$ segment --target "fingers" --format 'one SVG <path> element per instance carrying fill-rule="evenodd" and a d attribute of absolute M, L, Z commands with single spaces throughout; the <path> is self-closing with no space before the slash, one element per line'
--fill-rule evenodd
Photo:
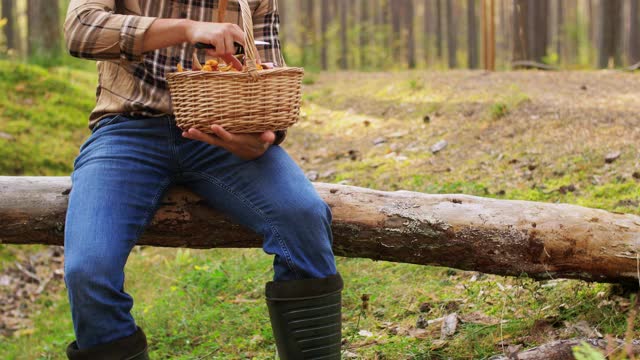
<path fill-rule="evenodd" d="M 225 46 L 226 42 L 225 42 L 224 38 L 218 37 L 216 37 L 211 40 L 211 44 L 215 46 L 215 50 L 213 50 L 213 51 L 215 55 L 213 56 L 219 56 L 226 53 L 226 49 L 227 50 Z"/>
<path fill-rule="evenodd" d="M 182 133 L 183 137 L 188 138 L 194 140 L 200 141 L 216 146 L 221 146 L 221 142 L 217 139 L 212 136 L 205 134 L 198 130 L 194 128 L 189 129 L 189 130 Z"/>
<path fill-rule="evenodd" d="M 260 135 L 260 140 L 268 144 L 273 144 L 275 140 L 276 137 L 274 132 L 272 131 L 266 131 L 261 134 Z"/>
<path fill-rule="evenodd" d="M 234 56 L 232 55 L 223 55 L 222 58 L 225 62 L 225 63 L 230 64 L 237 70 L 240 71 L 242 71 L 243 67 L 242 63 Z"/>
<path fill-rule="evenodd" d="M 214 46 L 215 50 L 208 51 L 208 54 L 212 56 L 218 57 L 229 54 L 233 55 L 235 52 L 235 46 L 234 42 L 244 45 L 244 32 L 235 24 L 225 23 L 227 24 L 219 24 L 211 24 L 201 25 L 202 32 L 193 39 L 193 42 L 202 41 L 210 44 Z M 202 39 L 203 36 L 206 40 Z"/>
<path fill-rule="evenodd" d="M 211 128 L 212 132 L 222 140 L 226 142 L 232 142 L 234 139 L 234 135 L 226 131 L 225 129 L 218 125 L 212 125 Z"/>
<path fill-rule="evenodd" d="M 231 36 L 225 36 L 224 40 L 225 44 L 225 50 L 226 48 L 227 52 L 221 54 L 227 55 L 228 54 L 234 55 L 236 51 L 235 52 L 235 47 L 233 39 Z"/>
<path fill-rule="evenodd" d="M 193 140 L 201 141 L 209 144 L 223 148 L 245 160 L 249 160 L 257 158 L 263 155 L 273 143 L 275 140 L 275 133 L 272 131 L 267 131 L 260 133 L 233 134 L 227 131 L 222 127 L 218 125 L 211 125 L 212 136 L 193 128 L 183 132 L 183 137 Z"/>
<path fill-rule="evenodd" d="M 237 25 L 233 23 L 230 30 L 233 41 L 239 43 L 244 46 L 245 44 L 244 33 L 241 28 Z"/>

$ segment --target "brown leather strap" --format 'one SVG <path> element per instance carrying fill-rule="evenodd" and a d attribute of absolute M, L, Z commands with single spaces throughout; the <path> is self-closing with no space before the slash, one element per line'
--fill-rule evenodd
<path fill-rule="evenodd" d="M 218 23 L 220 23 L 224 22 L 226 10 L 227 8 L 228 0 L 221 0 L 219 1 L 218 14 Z"/>

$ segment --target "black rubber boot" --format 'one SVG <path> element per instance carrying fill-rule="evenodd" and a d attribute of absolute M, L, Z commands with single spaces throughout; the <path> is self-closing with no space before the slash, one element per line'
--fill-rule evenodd
<path fill-rule="evenodd" d="M 326 278 L 277 282 L 269 282 L 266 286 L 266 297 L 273 331 L 280 360 L 304 360 L 319 359 L 326 360 L 341 359 L 341 294 L 343 283 L 341 276 L 337 274 Z"/>
<path fill-rule="evenodd" d="M 137 331 L 132 335 L 125 338 L 119 339 L 107 344 L 103 344 L 87 349 L 78 349 L 77 344 L 75 341 L 67 347 L 67 355 L 70 360 L 149 360 L 147 349 L 147 344 L 146 337 L 142 329 L 138 327 Z"/>

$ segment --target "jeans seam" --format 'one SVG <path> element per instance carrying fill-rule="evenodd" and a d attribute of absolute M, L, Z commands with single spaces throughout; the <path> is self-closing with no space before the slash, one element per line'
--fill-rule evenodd
<path fill-rule="evenodd" d="M 175 121 L 171 117 L 167 117 L 168 122 L 166 120 L 168 131 L 168 145 L 170 149 L 171 156 L 173 156 L 173 159 L 178 170 L 180 171 L 183 167 L 177 144 L 177 140 L 178 140 L 175 136 L 174 131 L 174 127 L 176 127 Z"/>
<path fill-rule="evenodd" d="M 167 177 L 162 183 L 152 201 L 153 206 L 149 207 L 145 215 L 144 216 L 144 220 L 139 226 L 135 236 L 135 243 L 137 243 L 141 236 L 144 231 L 149 224 L 152 218 L 156 211 L 159 207 L 159 201 L 161 197 L 166 190 L 170 185 L 172 181 L 170 177 Z"/>
<path fill-rule="evenodd" d="M 290 269 L 294 274 L 296 278 L 301 278 L 293 263 L 290 253 L 285 241 L 283 240 L 276 227 L 266 214 L 265 214 L 247 198 L 236 192 L 224 183 L 215 177 L 202 172 L 192 172 L 191 173 L 213 183 L 214 184 L 224 189 L 246 205 L 255 213 L 263 219 L 270 227 L 278 241 L 278 243 L 285 256 L 286 262 Z"/>
<path fill-rule="evenodd" d="M 123 117 L 123 114 L 118 114 L 99 120 L 95 127 L 92 129 L 92 133 L 94 133 L 100 129 L 113 123 L 120 118 Z"/>

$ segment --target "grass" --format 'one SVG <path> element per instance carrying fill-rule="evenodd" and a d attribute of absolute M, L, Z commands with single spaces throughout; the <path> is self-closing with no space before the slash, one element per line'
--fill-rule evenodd
<path fill-rule="evenodd" d="M 0 61 L 0 93 L 6 94 L 0 98 L 0 131 L 8 135 L 9 139 L 0 140 L 0 171 L 6 175 L 69 175 L 74 157 L 77 153 L 77 145 L 88 133 L 86 127 L 88 114 L 91 110 L 94 103 L 91 90 L 86 84 L 87 72 L 67 70 L 63 72 L 49 71 L 43 68 L 5 61 Z M 96 75 L 90 75 L 94 80 Z"/>
<path fill-rule="evenodd" d="M 302 122 L 291 130 L 285 146 L 305 171 L 316 170 L 325 182 L 341 182 L 384 190 L 402 189 L 432 193 L 462 193 L 499 198 L 571 203 L 610 210 L 639 214 L 640 187 L 635 177 L 637 136 L 626 124 L 626 118 L 635 116 L 633 91 L 621 88 L 621 96 L 608 89 L 606 79 L 594 79 L 608 94 L 591 96 L 608 100 L 616 116 L 593 112 L 588 101 L 579 105 L 570 94 L 564 94 L 565 104 L 546 101 L 545 79 L 531 73 L 521 78 L 511 74 L 486 76 L 465 72 L 435 73 L 401 72 L 389 74 L 314 74 L 306 79 Z M 533 346 L 555 339 L 581 336 L 580 321 L 604 334 L 625 337 L 631 298 L 616 293 L 610 285 L 564 280 L 537 282 L 524 277 L 502 277 L 435 267 L 339 258 L 338 266 L 345 279 L 343 327 L 345 349 L 363 359 L 486 359 L 511 345 Z M 175 250 L 143 247 L 135 249 L 127 266 L 127 288 L 135 298 L 134 315 L 149 337 L 152 358 L 191 359 L 273 359 L 274 347 L 263 297 L 264 283 L 272 277 L 271 258 L 258 250 Z M 87 135 L 86 120 L 92 105 L 94 73 L 66 68 L 50 70 L 0 61 L 0 89 L 9 96 L 0 100 L 0 130 L 15 140 L 0 140 L 0 175 L 68 175 L 77 149 Z M 74 338 L 63 284 L 55 284 L 32 308 L 33 325 L 0 341 L 0 359 L 63 359 L 63 347 Z M 439 322 L 417 330 L 419 320 L 433 320 L 454 312 L 464 320 L 453 337 L 441 341 Z M 0 268 L 6 267 L 25 253 L 39 250 L 0 246 Z M 449 143 L 443 151 L 433 155 L 428 148 L 443 138 Z M 621 157 L 610 165 L 602 160 L 610 150 L 622 151 Z M 588 74 L 570 84 L 600 76 Z M 608 81 L 618 84 L 630 81 L 627 77 Z M 563 86 L 553 90 L 563 95 Z M 373 145 L 382 136 L 385 141 Z M 640 330 L 636 322 L 631 330 Z"/>

